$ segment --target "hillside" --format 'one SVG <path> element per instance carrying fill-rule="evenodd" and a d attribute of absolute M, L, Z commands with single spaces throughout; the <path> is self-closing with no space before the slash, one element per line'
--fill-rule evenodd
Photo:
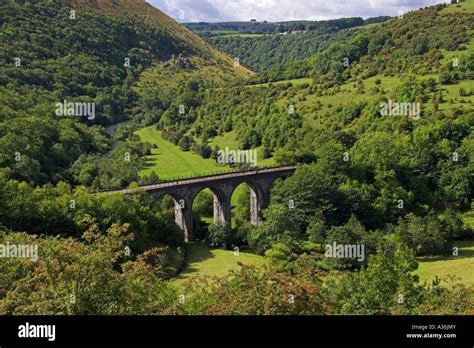
<path fill-rule="evenodd" d="M 232 130 L 237 132 L 242 145 L 253 147 L 264 145 L 270 153 L 286 144 L 287 148 L 314 148 L 308 144 L 319 139 L 309 134 L 327 137 L 329 133 L 338 133 L 349 128 L 362 133 L 370 129 L 394 127 L 400 122 L 406 122 L 401 118 L 379 118 L 373 120 L 371 105 L 375 106 L 382 97 L 422 101 L 423 111 L 428 115 L 435 106 L 437 112 L 451 113 L 457 109 L 472 109 L 472 60 L 474 32 L 474 12 L 453 5 L 448 7 L 436 6 L 405 14 L 404 19 L 394 19 L 371 27 L 352 37 L 339 40 L 320 53 L 306 60 L 292 62 L 282 68 L 257 75 L 253 81 L 283 80 L 301 75 L 312 80 L 294 85 L 289 81 L 258 90 L 239 87 L 203 94 L 200 104 L 196 109 L 198 117 L 189 124 L 184 120 L 178 121 L 181 125 L 178 129 L 189 129 L 196 139 L 206 139 L 208 134 L 222 134 Z M 290 104 L 297 110 L 292 116 L 287 113 Z M 427 118 L 427 122 L 434 122 L 434 115 Z M 354 139 L 345 145 L 355 144 Z M 461 6 L 471 5 L 469 1 Z M 453 68 L 454 57 L 457 63 Z M 452 8 L 459 10 L 453 13 Z"/>
<path fill-rule="evenodd" d="M 65 181 L 90 185 L 100 171 L 104 172 L 112 164 L 104 165 L 108 158 L 123 157 L 120 151 L 132 153 L 132 157 L 138 160 L 146 150 L 139 144 L 123 146 L 107 157 L 101 156 L 111 151 L 111 143 L 101 127 L 127 120 L 150 116 L 146 114 L 148 101 L 135 86 L 140 85 L 150 75 L 156 89 L 172 98 L 173 93 L 171 81 L 185 80 L 194 75 L 213 82 L 237 79 L 252 73 L 241 66 L 235 66 L 232 59 L 212 47 L 196 35 L 144 1 L 83 1 L 18 2 L 2 3 L 0 14 L 1 29 L 0 36 L 0 107 L 3 111 L 0 116 L 0 172 L 7 177 L 27 181 L 32 184 Z M 126 184 L 135 179 L 140 165 L 134 167 L 111 171 L 104 177 L 118 176 L 117 181 Z M 90 110 L 73 109 L 70 115 L 58 114 L 58 105 L 72 103 L 77 106 L 86 105 Z M 95 164 L 86 171 L 83 164 L 88 161 Z"/>
<path fill-rule="evenodd" d="M 449 58 L 453 56 L 450 52 L 458 50 L 463 51 L 467 50 L 472 34 L 472 2 L 468 1 L 458 5 L 439 5 L 410 12 L 405 14 L 402 19 L 396 18 L 382 23 L 369 26 L 353 38 L 338 40 L 323 51 L 306 59 L 294 61 L 273 68 L 259 75 L 257 80 L 261 82 L 274 81 L 281 79 L 298 78 L 312 76 L 319 76 L 325 78 L 329 75 L 339 83 L 351 74 L 355 77 L 370 77 L 376 72 L 384 72 L 390 75 L 409 72 L 417 74 L 425 74 L 430 71 L 439 72 L 442 57 Z M 423 66 L 424 71 L 416 71 L 415 68 Z M 342 65 L 347 57 L 347 66 Z M 423 55 L 425 59 L 419 59 Z"/>
<path fill-rule="evenodd" d="M 335 42 L 346 40 L 362 31 L 368 23 L 373 23 L 386 20 L 386 17 L 363 20 L 361 17 L 304 23 L 296 22 L 285 22 L 277 24 L 271 24 L 274 28 L 270 35 L 248 35 L 236 34 L 230 31 L 212 37 L 213 32 L 220 33 L 219 31 L 210 31 L 207 39 L 212 45 L 234 57 L 238 57 L 242 63 L 259 72 L 270 70 L 278 65 L 303 60 L 323 51 Z M 215 24 L 218 28 L 223 25 Z M 262 28 L 262 24 L 256 27 Z M 201 31 L 195 31 L 201 35 Z"/>
<path fill-rule="evenodd" d="M 158 29 L 166 33 L 167 36 L 181 42 L 185 42 L 189 46 L 203 58 L 210 59 L 216 66 L 223 65 L 232 68 L 231 71 L 239 76 L 248 76 L 251 72 L 241 66 L 234 67 L 233 59 L 219 51 L 184 26 L 179 24 L 173 19 L 158 9 L 149 4 L 144 0 L 126 0 L 122 1 L 104 0 L 97 1 L 87 0 L 72 0 L 73 7 L 84 8 L 116 16 L 126 17 L 138 19 L 147 25 Z"/>
<path fill-rule="evenodd" d="M 389 222 L 394 223 L 408 213 L 425 214 L 431 209 L 442 210 L 449 206 L 462 211 L 469 209 L 473 188 L 473 150 L 472 127 L 474 122 L 474 14 L 470 1 L 461 5 L 435 6 L 410 12 L 401 19 L 397 18 L 372 26 L 352 37 L 337 41 L 320 53 L 306 60 L 305 78 L 257 86 L 236 85 L 225 88 L 197 89 L 186 97 L 192 102 L 191 117 L 177 117 L 178 105 L 173 106 L 164 113 L 158 124 L 162 135 L 185 148 L 200 152 L 216 138 L 237 141 L 239 148 L 259 148 L 264 158 L 273 158 L 277 164 L 316 163 L 320 166 L 328 166 L 328 171 L 336 173 L 331 185 L 341 185 L 339 195 L 351 197 L 348 207 L 357 202 L 357 208 L 349 209 L 341 202 L 335 204 L 340 215 L 336 218 L 329 211 L 327 218 L 340 224 L 353 213 L 369 228 L 380 227 Z M 407 105 L 419 109 L 386 115 L 381 106 L 391 103 Z M 255 76 L 254 81 L 270 76 L 282 81 L 288 71 L 275 70 Z M 297 61 L 289 64 L 288 69 L 300 69 L 302 65 Z M 394 208 L 394 202 L 404 201 L 405 210 Z M 227 143 L 220 141 L 219 146 L 224 147 Z"/>

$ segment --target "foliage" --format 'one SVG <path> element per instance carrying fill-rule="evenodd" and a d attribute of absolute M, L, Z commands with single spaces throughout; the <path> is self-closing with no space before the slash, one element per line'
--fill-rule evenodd
<path fill-rule="evenodd" d="M 144 193 L 126 196 L 122 194 L 108 195 L 95 195 L 90 193 L 83 187 L 79 187 L 74 190 L 67 184 L 61 182 L 56 188 L 49 185 L 33 188 L 24 183 L 11 180 L 7 181 L 0 179 L 0 188 L 1 196 L 5 198 L 0 203 L 0 224 L 15 231 L 25 231 L 30 233 L 54 235 L 60 234 L 79 237 L 89 225 L 89 221 L 94 218 L 103 233 L 115 223 L 119 224 L 128 223 L 130 230 L 135 236 L 135 240 L 132 244 L 132 248 L 141 252 L 160 243 L 176 247 L 183 245 L 183 234 L 174 222 L 174 217 L 171 212 L 163 208 L 148 195 Z"/>
<path fill-rule="evenodd" d="M 0 314 L 20 315 L 101 315 L 163 314 L 172 313 L 177 301 L 177 293 L 156 275 L 158 265 L 151 266 L 142 260 L 132 261 L 126 260 L 125 247 L 134 235 L 127 233 L 127 225 L 121 226 L 115 225 L 109 228 L 106 235 L 100 233 L 97 225 L 93 225 L 84 233 L 82 241 L 70 238 L 66 239 L 51 237 L 44 239 L 17 233 L 4 235 L 2 239 L 16 244 L 38 244 L 38 258 L 36 262 L 30 259 L 0 258 L 2 271 L 0 293 Z M 122 271 L 116 270 L 118 265 Z"/>
<path fill-rule="evenodd" d="M 299 238 L 297 226 L 295 224 L 292 220 L 288 218 L 288 213 L 287 208 L 283 205 L 271 205 L 264 213 L 265 222 L 255 229 L 251 230 L 247 237 L 250 246 L 260 251 L 263 251 L 268 249 L 274 244 L 281 242 L 291 243 L 292 240 Z"/>
<path fill-rule="evenodd" d="M 100 125 L 105 125 L 129 118 L 138 96 L 131 89 L 131 85 L 142 71 L 153 63 L 179 52 L 191 51 L 184 43 L 167 37 L 165 33 L 130 18 L 112 17 L 82 9 L 74 19 L 70 19 L 70 9 L 58 3 L 28 2 L 21 4 L 11 2 L 1 5 L 0 21 L 2 25 L 0 45 L 0 107 L 3 111 L 0 117 L 0 170 L 11 178 L 28 181 L 33 184 L 43 184 L 48 181 L 72 180 L 66 170 L 83 154 L 103 154 L 110 148 Z M 94 102 L 95 114 L 93 118 L 55 115 L 56 104 L 65 102 Z M 126 58 L 130 58 L 130 67 L 123 66 Z"/>
<path fill-rule="evenodd" d="M 452 253 L 455 237 L 459 237 L 467 234 L 462 219 L 457 215 L 451 211 L 446 211 L 442 216 L 438 216 L 433 212 L 423 218 L 410 214 L 401 219 L 400 223 L 397 229 L 397 234 L 401 236 L 402 240 L 415 251 L 417 255 L 436 255 L 446 253 Z"/>
<path fill-rule="evenodd" d="M 418 277 L 411 274 L 417 267 L 413 251 L 395 238 L 388 248 L 379 248 L 376 254 L 369 257 L 368 266 L 360 271 L 338 279 L 333 277 L 326 287 L 330 301 L 336 309 L 336 313 L 345 314 L 367 315 L 382 314 L 433 314 L 442 312 L 444 314 L 463 314 L 469 306 L 469 290 L 461 284 L 442 286 L 438 281 L 429 286 L 418 285 Z M 443 302 L 446 296 L 452 296 L 449 301 Z M 434 308 L 432 303 L 436 303 L 440 307 Z"/>
<path fill-rule="evenodd" d="M 474 29 L 473 12 L 449 13 L 444 5 L 429 7 L 372 27 L 341 30 L 333 25 L 309 28 L 310 32 L 287 36 L 211 38 L 266 71 L 247 81 L 233 79 L 246 69 L 229 66 L 230 58 L 213 50 L 194 52 L 208 46 L 190 33 L 170 22 L 169 27 L 146 24 L 132 16 L 107 15 L 83 8 L 75 21 L 70 20 L 67 6 L 31 1 L 1 5 L 0 58 L 0 224 L 16 232 L 2 233 L 2 240 L 40 244 L 41 256 L 37 262 L 25 259 L 0 259 L 0 313 L 12 314 L 462 314 L 471 303 L 472 291 L 453 280 L 422 285 L 417 280 L 415 255 L 439 255 L 451 251 L 454 241 L 473 236 L 458 216 L 470 208 L 474 186 L 474 145 L 471 88 L 474 64 L 472 52 L 466 52 Z M 152 154 L 152 146 L 140 142 L 135 132 L 143 124 L 178 146 L 175 151 L 192 151 L 205 158 L 214 158 L 219 148 L 211 143 L 217 136 L 236 135 L 235 145 L 243 149 L 257 149 L 280 164 L 300 164 L 294 176 L 274 183 L 262 226 L 248 226 L 248 193 L 239 198 L 233 215 L 239 227 L 205 223 L 198 218 L 210 216 L 210 194 L 196 201 L 196 235 L 219 247 L 248 245 L 269 259 L 272 267 L 260 269 L 245 267 L 222 278 L 190 284 L 191 295 L 181 307 L 176 305 L 176 293 L 161 279 L 170 277 L 182 259 L 183 234 L 175 224 L 170 199 L 157 203 L 145 193 L 108 195 L 91 193 L 159 181 L 155 173 L 141 178 L 138 171 L 146 166 L 143 157 Z M 325 260 L 321 255 L 324 243 L 363 244 L 370 253 L 367 268 L 348 260 Z M 65 100 L 96 103 L 96 119 L 54 116 L 55 103 Z M 421 103 L 420 115 L 386 116 L 381 113 L 381 103 L 397 102 Z M 107 136 L 102 126 L 134 117 L 130 125 L 119 130 L 114 140 Z M 334 22 L 351 27 L 361 24 L 359 19 L 345 19 Z M 324 278 L 324 287 L 320 278 L 333 269 L 345 269 Z M 131 258 L 124 254 L 125 246 L 131 247 Z M 131 67 L 124 66 L 125 58 L 131 58 Z M 305 76 L 303 81 L 281 81 Z"/>
<path fill-rule="evenodd" d="M 210 245 L 220 247 L 226 247 L 232 238 L 230 234 L 230 227 L 226 223 L 222 222 L 223 223 L 218 223 L 210 224 L 208 228 L 207 239 Z"/>
<path fill-rule="evenodd" d="M 294 314 L 311 315 L 323 314 L 325 304 L 320 295 L 321 283 L 317 276 L 310 273 L 294 277 L 269 269 L 244 266 L 239 270 L 230 272 L 228 276 L 216 279 L 212 283 L 203 279 L 190 284 L 186 293 L 194 294 L 188 299 L 184 309 L 187 314 L 228 315 L 290 315 Z"/>

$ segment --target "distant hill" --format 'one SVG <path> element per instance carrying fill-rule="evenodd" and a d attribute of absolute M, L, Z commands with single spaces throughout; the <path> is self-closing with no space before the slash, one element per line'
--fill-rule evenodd
<path fill-rule="evenodd" d="M 205 22 L 191 23 L 184 23 L 183 25 L 204 37 L 216 36 L 234 34 L 238 33 L 243 34 L 270 34 L 297 31 L 313 31 L 324 27 L 329 28 L 343 29 L 358 26 L 382 22 L 390 19 L 389 15 L 369 18 L 365 20 L 360 17 L 344 18 L 331 20 L 319 21 L 299 20 L 275 22 L 259 21 L 252 21 L 244 22 L 240 21 L 232 22 L 223 22 L 209 23 Z"/>
<path fill-rule="evenodd" d="M 439 72 L 444 55 L 454 51 L 467 51 L 472 36 L 474 13 L 473 2 L 470 0 L 457 5 L 439 5 L 408 12 L 402 19 L 395 18 L 386 22 L 366 27 L 352 37 L 336 38 L 326 49 L 306 59 L 292 61 L 275 66 L 261 74 L 255 79 L 260 82 L 264 82 L 315 76 L 320 80 L 330 75 L 341 81 L 351 75 L 363 79 L 381 73 L 391 75 L 410 72 L 422 74 L 430 72 Z M 348 67 L 343 66 L 343 61 L 346 57 L 349 63 Z"/>
<path fill-rule="evenodd" d="M 191 23 L 185 25 L 203 37 L 215 47 L 240 60 L 241 63 L 256 71 L 260 72 L 272 69 L 277 65 L 308 58 L 315 54 L 320 52 L 338 40 L 349 38 L 359 32 L 358 28 L 362 28 L 367 25 L 387 21 L 390 17 L 383 16 L 371 18 L 365 20 L 360 17 L 345 18 L 323 21 L 292 21 L 272 23 L 258 22 Z"/>

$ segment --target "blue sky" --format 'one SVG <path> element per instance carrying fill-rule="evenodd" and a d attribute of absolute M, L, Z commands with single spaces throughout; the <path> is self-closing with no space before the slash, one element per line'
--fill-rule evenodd
<path fill-rule="evenodd" d="M 435 4 L 449 2 L 446 0 L 146 0 L 151 4 L 181 22 L 191 22 L 248 21 L 253 18 L 262 21 L 283 21 L 300 19 L 313 20 L 320 20 L 354 16 L 369 17 L 384 15 L 394 16 L 407 11 Z"/>

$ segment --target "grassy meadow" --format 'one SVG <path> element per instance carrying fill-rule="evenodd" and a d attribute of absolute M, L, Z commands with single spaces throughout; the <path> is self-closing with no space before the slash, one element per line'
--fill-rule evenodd
<path fill-rule="evenodd" d="M 218 165 L 213 159 L 205 159 L 191 151 L 184 152 L 179 147 L 161 137 L 161 132 L 154 126 L 150 126 L 139 130 L 134 133 L 139 136 L 141 140 L 157 146 L 158 147 L 152 150 L 152 155 L 147 156 L 145 168 L 140 171 L 140 175 L 147 175 L 154 171 L 162 179 L 171 179 L 179 177 L 186 177 L 232 171 L 231 167 Z M 211 147 L 218 145 L 220 149 L 225 150 L 226 146 L 230 149 L 239 149 L 239 147 L 236 133 L 231 132 L 214 138 L 210 143 Z M 263 159 L 263 150 L 260 146 L 257 150 L 257 165 L 260 167 L 271 166 L 275 164 L 273 158 Z"/>
<path fill-rule="evenodd" d="M 187 264 L 179 276 L 171 281 L 176 286 L 181 286 L 192 277 L 197 276 L 211 277 L 216 276 L 224 276 L 231 270 L 238 269 L 240 263 L 250 265 L 260 266 L 266 263 L 264 257 L 246 252 L 237 252 L 232 251 L 212 248 L 204 244 L 198 242 L 187 244 L 186 251 L 186 256 Z"/>
<path fill-rule="evenodd" d="M 415 273 L 420 277 L 420 281 L 431 281 L 436 277 L 443 278 L 451 275 L 460 278 L 463 283 L 470 286 L 474 286 L 474 244 L 473 240 L 468 242 L 460 242 L 456 244 L 459 252 L 458 256 L 439 257 L 427 258 L 420 260 L 418 269 Z"/>
<path fill-rule="evenodd" d="M 140 129 L 136 133 L 142 141 L 157 145 L 157 148 L 152 149 L 152 155 L 147 157 L 147 165 L 139 174 L 146 175 L 153 171 L 162 179 L 169 179 L 179 177 L 193 176 L 215 172 L 224 172 L 230 169 L 226 167 L 219 167 L 213 159 L 205 159 L 193 152 L 184 152 L 177 146 L 161 137 L 161 132 L 157 130 L 155 126 Z"/>

